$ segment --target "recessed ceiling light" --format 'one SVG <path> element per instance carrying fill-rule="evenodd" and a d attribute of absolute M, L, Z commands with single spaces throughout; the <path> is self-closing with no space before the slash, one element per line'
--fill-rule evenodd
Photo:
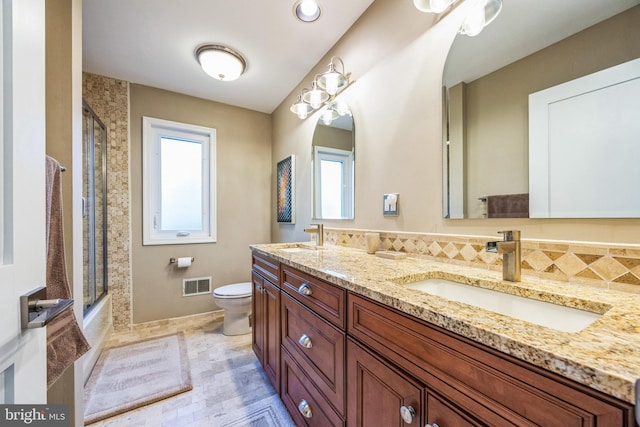
<path fill-rule="evenodd" d="M 313 22 L 320 18 L 321 12 L 321 8 L 316 0 L 297 0 L 294 5 L 293 10 L 295 15 L 300 21 L 307 22 Z"/>
<path fill-rule="evenodd" d="M 235 80 L 243 74 L 246 68 L 246 62 L 240 53 L 226 46 L 210 44 L 201 46 L 196 49 L 195 55 L 202 68 L 209 76 L 222 81 L 230 81 Z"/>

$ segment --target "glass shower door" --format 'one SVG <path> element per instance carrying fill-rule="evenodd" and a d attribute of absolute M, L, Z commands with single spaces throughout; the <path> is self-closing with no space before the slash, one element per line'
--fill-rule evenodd
<path fill-rule="evenodd" d="M 107 243 L 106 212 L 106 128 L 87 104 L 83 102 L 83 207 L 83 270 L 84 288 L 83 297 L 85 314 L 107 290 L 107 256 L 106 247 Z"/>

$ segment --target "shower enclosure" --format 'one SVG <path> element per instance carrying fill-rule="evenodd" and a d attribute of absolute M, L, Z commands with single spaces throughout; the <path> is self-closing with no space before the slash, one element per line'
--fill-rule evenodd
<path fill-rule="evenodd" d="M 107 289 L 107 259 L 106 182 L 106 129 L 104 125 L 89 106 L 83 101 L 83 195 L 82 199 L 83 231 L 83 276 L 84 288 L 83 293 L 84 311 L 85 315 L 102 296 L 106 295 Z"/>

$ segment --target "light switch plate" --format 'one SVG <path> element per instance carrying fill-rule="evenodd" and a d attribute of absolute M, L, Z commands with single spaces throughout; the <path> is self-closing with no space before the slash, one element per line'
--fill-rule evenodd
<path fill-rule="evenodd" d="M 383 195 L 383 216 L 398 216 L 399 208 L 399 193 L 391 193 Z"/>

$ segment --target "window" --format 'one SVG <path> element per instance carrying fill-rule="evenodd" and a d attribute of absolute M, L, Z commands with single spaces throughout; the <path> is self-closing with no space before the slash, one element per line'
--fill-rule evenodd
<path fill-rule="evenodd" d="M 315 199 L 315 218 L 332 219 L 339 219 L 353 217 L 353 152 L 344 150 L 318 146 L 314 146 L 314 172 L 315 194 L 320 196 Z"/>
<path fill-rule="evenodd" d="M 143 117 L 143 245 L 199 243 L 216 242 L 216 208 L 215 177 L 216 129 L 209 128 L 157 119 Z"/>

